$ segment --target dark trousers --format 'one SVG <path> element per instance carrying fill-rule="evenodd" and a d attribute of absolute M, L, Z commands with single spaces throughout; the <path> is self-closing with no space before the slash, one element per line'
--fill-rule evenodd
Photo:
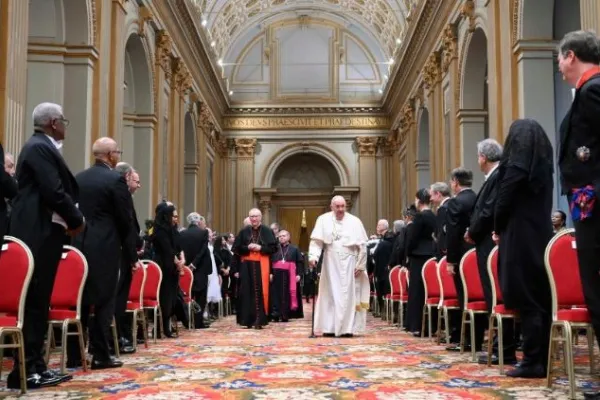
<path fill-rule="evenodd" d="M 489 314 L 492 310 L 492 284 L 488 272 L 487 264 L 489 255 L 495 246 L 491 234 L 476 246 L 476 251 L 479 273 L 483 289 L 484 295 Z M 506 319 L 507 323 L 503 324 L 503 353 L 505 358 L 514 358 L 516 349 L 515 330 L 514 321 Z M 497 353 L 497 338 L 494 338 L 494 353 Z"/>
<path fill-rule="evenodd" d="M 409 332 L 421 332 L 422 324 L 422 315 L 425 296 L 422 275 L 422 270 L 424 263 L 431 257 L 425 256 L 410 256 L 409 263 L 409 268 L 410 280 L 408 290 L 408 296 L 407 309 L 406 324 Z"/>
<path fill-rule="evenodd" d="M 164 334 L 171 335 L 171 317 L 174 313 L 175 306 L 179 284 L 179 275 L 172 272 L 165 272 L 163 269 L 163 277 L 159 293 L 160 303 L 163 320 L 163 324 Z"/>
<path fill-rule="evenodd" d="M 206 308 L 207 300 L 207 287 L 204 287 L 203 289 L 192 292 L 193 297 L 200 308 L 200 312 L 195 315 L 195 327 L 198 328 L 202 327 L 205 323 L 204 318 L 204 312 Z"/>
<path fill-rule="evenodd" d="M 58 267 L 63 250 L 63 246 L 68 240 L 65 234 L 65 230 L 61 225 L 53 224 L 51 234 L 45 239 L 34 257 L 35 266 L 26 297 L 23 330 L 25 352 L 26 374 L 42 373 L 48 369 L 44 359 L 44 341 L 48 326 L 48 318 L 50 301 Z M 17 379 L 19 375 L 19 359 L 15 357 L 14 367 L 8 379 Z"/>
<path fill-rule="evenodd" d="M 591 322 L 595 332 L 597 340 L 600 346 L 600 266 L 599 262 L 600 258 L 600 205 L 596 204 L 595 208 L 591 217 L 583 221 L 574 222 L 580 276 L 586 303 L 588 309 L 591 317 Z"/>
<path fill-rule="evenodd" d="M 132 278 L 132 270 L 126 258 L 122 256 L 115 306 L 115 317 L 117 324 L 117 330 L 119 338 L 125 338 L 131 341 L 132 339 L 132 315 L 127 315 L 126 310 L 127 304 Z"/>
<path fill-rule="evenodd" d="M 523 358 L 520 365 L 527 367 L 540 365 L 546 371 L 548 359 L 549 342 L 551 322 L 551 317 L 550 313 L 545 311 L 536 309 L 525 308 L 519 310 L 521 321 L 521 327 L 523 338 Z"/>

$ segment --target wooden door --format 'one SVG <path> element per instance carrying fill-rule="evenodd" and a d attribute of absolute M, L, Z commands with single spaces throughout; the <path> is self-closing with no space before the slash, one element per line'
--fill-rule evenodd
<path fill-rule="evenodd" d="M 323 207 L 309 207 L 305 208 L 280 206 L 278 212 L 278 219 L 277 221 L 280 225 L 281 229 L 286 230 L 291 234 L 291 242 L 300 248 L 300 251 L 307 252 L 308 250 L 309 239 L 318 216 L 323 213 Z M 303 209 L 306 213 L 306 228 L 301 228 Z"/>

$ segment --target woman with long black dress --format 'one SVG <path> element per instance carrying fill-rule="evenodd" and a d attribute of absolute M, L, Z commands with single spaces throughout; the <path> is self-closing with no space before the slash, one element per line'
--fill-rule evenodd
<path fill-rule="evenodd" d="M 423 307 L 425 299 L 425 295 L 422 277 L 422 269 L 426 261 L 435 255 L 435 246 L 433 238 L 433 234 L 436 229 L 436 219 L 435 215 L 430 208 L 430 195 L 428 189 L 422 188 L 416 193 L 415 204 L 417 212 L 412 223 L 408 225 L 406 240 L 406 253 L 409 260 L 408 265 L 410 281 L 408 290 L 407 315 L 407 328 L 415 337 L 420 337 L 421 333 Z"/>
<path fill-rule="evenodd" d="M 545 269 L 544 258 L 545 249 L 553 234 L 551 220 L 547 217 L 551 214 L 553 199 L 553 151 L 550 141 L 540 124 L 530 118 L 513 122 L 505 142 L 502 158 L 500 162 L 498 178 L 500 182 L 495 208 L 495 230 L 494 239 L 499 244 L 498 273 L 505 307 L 519 311 L 523 341 L 523 359 L 517 368 L 508 372 L 506 376 L 528 378 L 546 378 L 551 317 L 551 292 Z"/>

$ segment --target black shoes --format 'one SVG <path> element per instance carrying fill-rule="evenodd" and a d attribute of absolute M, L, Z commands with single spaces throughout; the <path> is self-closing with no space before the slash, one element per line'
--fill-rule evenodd
<path fill-rule="evenodd" d="M 72 376 L 68 374 L 62 374 L 49 370 L 40 373 L 31 374 L 26 377 L 26 383 L 27 389 L 37 389 L 54 386 L 72 379 Z M 19 376 L 15 373 L 11 373 L 7 378 L 7 389 L 20 389 L 21 386 Z"/>
<path fill-rule="evenodd" d="M 600 392 L 588 392 L 584 393 L 584 399 L 587 399 L 600 400 Z"/>
<path fill-rule="evenodd" d="M 114 368 L 118 368 L 123 366 L 123 362 L 113 357 L 111 357 L 107 360 L 99 360 L 95 359 L 92 361 L 91 368 L 92 370 L 107 369 Z"/>
<path fill-rule="evenodd" d="M 518 364 L 515 369 L 510 370 L 505 375 L 509 377 L 516 378 L 535 379 L 546 378 L 547 375 L 545 366 L 539 365 L 527 365 L 525 366 Z"/>
<path fill-rule="evenodd" d="M 517 364 L 517 360 L 515 356 L 513 355 L 509 357 L 507 356 L 504 357 L 504 364 L 507 365 L 512 365 Z M 478 359 L 478 363 L 483 365 L 487 365 L 488 363 L 488 359 L 487 354 L 483 354 L 485 355 L 481 355 Z M 498 365 L 499 363 L 499 359 L 497 355 L 493 354 L 491 358 L 491 365 Z"/>

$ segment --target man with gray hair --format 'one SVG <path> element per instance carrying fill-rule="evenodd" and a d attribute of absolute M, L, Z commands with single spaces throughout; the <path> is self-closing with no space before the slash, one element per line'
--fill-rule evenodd
<path fill-rule="evenodd" d="M 436 257 L 438 260 L 447 254 L 446 225 L 447 203 L 451 196 L 450 188 L 448 184 L 444 182 L 436 182 L 430 186 L 430 195 L 431 201 L 436 207 L 436 230 L 434 234 L 434 238 L 436 245 Z"/>
<path fill-rule="evenodd" d="M 69 122 L 64 116 L 61 105 L 50 103 L 42 103 L 35 107 L 33 114 L 34 133 L 27 141 L 21 150 L 17 164 L 18 192 L 13 202 L 9 234 L 22 240 L 31 250 L 35 265 L 26 299 L 23 332 L 25 351 L 25 364 L 27 388 L 32 389 L 56 385 L 70 379 L 70 375 L 57 374 L 47 369 L 44 359 L 43 346 L 48 324 L 49 305 L 58 267 L 67 233 L 73 236 L 83 231 L 85 225 L 83 215 L 76 205 L 78 198 L 78 185 L 60 152 Z M 12 389 L 20 389 L 20 361 L 17 356 L 12 371 L 7 378 L 7 388 Z"/>

